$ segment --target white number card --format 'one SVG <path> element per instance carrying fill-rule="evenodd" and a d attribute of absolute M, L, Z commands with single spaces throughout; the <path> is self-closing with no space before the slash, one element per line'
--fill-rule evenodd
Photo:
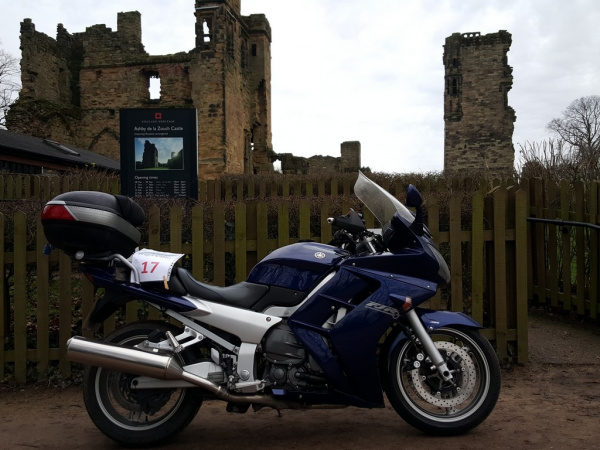
<path fill-rule="evenodd" d="M 173 268 L 175 264 L 184 254 L 179 254 L 157 251 L 149 249 L 143 249 L 133 254 L 132 259 L 132 264 L 138 271 L 140 278 L 140 282 L 161 281 L 165 282 L 169 280 Z M 132 273 L 131 282 L 136 282 Z"/>

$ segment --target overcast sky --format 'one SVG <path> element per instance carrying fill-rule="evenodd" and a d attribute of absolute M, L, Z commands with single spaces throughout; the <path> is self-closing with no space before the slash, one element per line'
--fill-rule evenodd
<path fill-rule="evenodd" d="M 242 0 L 242 15 L 265 13 L 272 27 L 272 122 L 274 151 L 302 156 L 323 155 L 339 156 L 341 142 L 359 140 L 362 147 L 362 165 L 383 172 L 427 172 L 443 170 L 443 46 L 446 38 L 455 32 L 479 32 L 485 34 L 508 30 L 513 40 L 507 61 L 513 68 L 514 84 L 507 97 L 517 116 L 513 141 L 518 154 L 519 143 L 543 141 L 552 135 L 545 128 L 552 118 L 559 117 L 572 100 L 585 96 L 600 94 L 600 32 L 600 2 L 595 0 L 304 0 L 297 2 L 286 0 Z M 191 50 L 195 44 L 194 0 L 103 0 L 17 0 L 3 3 L 0 19 L 0 41 L 5 50 L 19 58 L 19 24 L 25 18 L 32 18 L 37 30 L 56 38 L 56 25 L 61 22 L 70 33 L 81 32 L 88 26 L 102 23 L 116 31 L 117 12 L 138 10 L 142 16 L 142 39 L 148 54 L 157 55 Z"/>

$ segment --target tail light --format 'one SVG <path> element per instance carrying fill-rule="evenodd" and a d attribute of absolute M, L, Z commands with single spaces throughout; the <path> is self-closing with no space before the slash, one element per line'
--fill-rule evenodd
<path fill-rule="evenodd" d="M 76 221 L 76 219 L 64 204 L 47 204 L 44 208 L 41 216 L 43 220 L 57 220 L 72 221 Z"/>

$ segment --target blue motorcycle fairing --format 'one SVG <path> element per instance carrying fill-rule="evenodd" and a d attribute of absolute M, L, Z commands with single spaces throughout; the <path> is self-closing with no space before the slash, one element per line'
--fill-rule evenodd
<path fill-rule="evenodd" d="M 301 242 L 276 249 L 260 261 L 252 270 L 247 278 L 247 282 L 281 287 L 297 291 L 307 292 L 334 267 L 351 253 L 329 245 L 312 242 Z"/>
<path fill-rule="evenodd" d="M 381 253 L 350 258 L 340 263 L 343 265 L 351 265 L 375 271 L 385 272 L 391 274 L 421 279 L 440 285 L 448 284 L 449 280 L 440 275 L 440 262 L 443 262 L 441 255 L 437 259 L 435 254 L 439 254 L 436 248 L 431 245 L 424 245 L 420 244 L 413 247 L 406 247 L 399 251 L 391 252 L 388 251 Z M 423 237 L 425 244 L 429 242 Z"/>
<path fill-rule="evenodd" d="M 442 327 L 452 325 L 463 326 L 480 329 L 484 327 L 469 316 L 461 312 L 446 311 L 442 311 L 416 308 L 416 312 L 421 319 L 428 330 L 433 330 Z"/>
<path fill-rule="evenodd" d="M 377 361 L 377 351 L 380 339 L 398 318 L 400 314 L 398 307 L 391 295 L 397 293 L 422 300 L 434 295 L 435 291 L 420 285 L 423 281 L 406 277 L 398 277 L 390 278 L 389 274 L 346 266 L 342 266 L 331 281 L 312 297 L 289 318 L 288 324 L 297 337 L 310 353 L 329 378 L 338 393 L 352 399 L 351 404 L 355 406 L 378 407 L 384 406 Z M 330 317 L 340 308 L 346 308 L 346 315 L 330 328 L 324 327 Z"/>

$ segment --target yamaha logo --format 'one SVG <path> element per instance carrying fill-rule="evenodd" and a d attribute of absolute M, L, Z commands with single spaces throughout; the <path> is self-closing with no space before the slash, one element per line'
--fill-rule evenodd
<path fill-rule="evenodd" d="M 314 256 L 318 259 L 324 259 L 326 256 L 327 255 L 323 252 L 316 252 Z"/>

